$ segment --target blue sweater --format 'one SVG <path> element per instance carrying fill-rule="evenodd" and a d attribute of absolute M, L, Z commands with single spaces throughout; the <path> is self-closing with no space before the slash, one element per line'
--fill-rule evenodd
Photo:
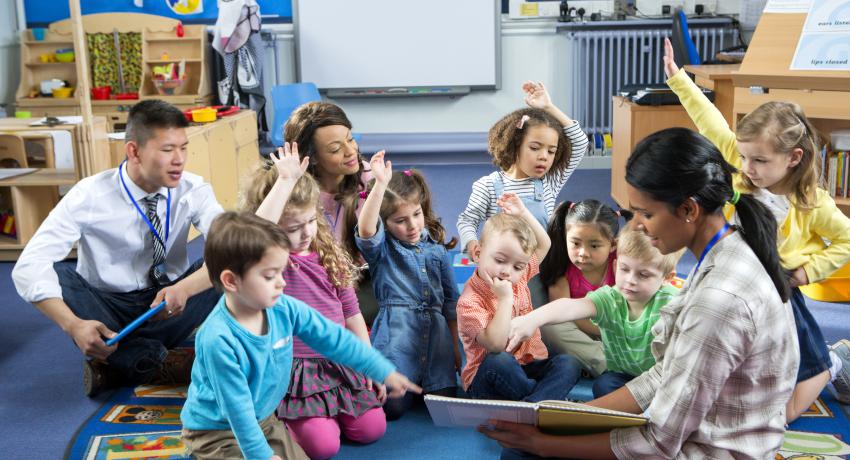
<path fill-rule="evenodd" d="M 312 348 L 328 358 L 357 370 L 377 381 L 383 382 L 394 369 L 388 361 L 351 333 L 330 321 L 302 302 L 283 294 L 274 306 L 266 310 L 267 334 L 260 336 L 250 333 L 235 320 L 226 308 L 223 296 L 198 331 L 196 338 L 196 353 L 187 400 L 181 414 L 182 425 L 188 430 L 232 430 L 245 458 L 267 460 L 274 454 L 258 423 L 272 414 L 286 393 L 289 381 L 292 361 L 292 336 L 296 335 Z"/>

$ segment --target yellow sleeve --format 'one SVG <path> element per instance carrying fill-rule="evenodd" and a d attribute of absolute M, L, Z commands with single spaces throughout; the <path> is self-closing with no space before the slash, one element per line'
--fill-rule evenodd
<path fill-rule="evenodd" d="M 818 252 L 811 254 L 809 261 L 803 267 L 810 282 L 817 282 L 827 278 L 850 261 L 850 218 L 842 213 L 828 193 L 822 189 L 818 189 L 818 206 L 810 211 L 812 215 L 810 225 L 811 232 L 822 238 L 830 241 L 830 245 Z"/>
<path fill-rule="evenodd" d="M 722 153 L 726 161 L 739 170 L 742 165 L 739 157 L 735 133 L 729 127 L 725 119 L 721 113 L 681 68 L 679 71 L 667 80 L 667 84 L 676 95 L 701 134 L 711 141 Z"/>

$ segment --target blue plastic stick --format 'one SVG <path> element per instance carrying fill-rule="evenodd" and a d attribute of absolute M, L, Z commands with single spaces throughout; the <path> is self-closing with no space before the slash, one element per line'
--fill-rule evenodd
<path fill-rule="evenodd" d="M 166 306 L 166 301 L 164 300 L 156 306 L 148 310 L 122 329 L 116 336 L 106 341 L 106 346 L 111 346 L 121 340 L 147 320 L 152 316 L 156 314 Z"/>

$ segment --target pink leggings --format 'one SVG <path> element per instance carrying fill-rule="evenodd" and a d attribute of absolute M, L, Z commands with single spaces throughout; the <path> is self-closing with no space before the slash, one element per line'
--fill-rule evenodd
<path fill-rule="evenodd" d="M 340 448 L 340 436 L 341 432 L 351 441 L 366 444 L 371 443 L 379 439 L 384 435 L 386 428 L 386 419 L 383 409 L 379 407 L 368 410 L 359 417 L 342 414 L 335 417 L 312 417 L 285 421 L 293 437 L 311 459 L 316 460 L 325 460 L 337 454 Z"/>

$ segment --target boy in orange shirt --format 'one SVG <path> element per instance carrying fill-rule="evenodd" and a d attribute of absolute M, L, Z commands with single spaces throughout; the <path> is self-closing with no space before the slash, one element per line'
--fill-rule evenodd
<path fill-rule="evenodd" d="M 539 262 L 546 255 L 551 243 L 546 231 L 515 194 L 506 192 L 497 202 L 503 211 L 490 218 L 484 226 L 476 256 L 479 261 L 477 269 L 466 285 L 457 303 L 458 327 L 466 356 L 466 364 L 461 375 L 464 388 L 472 398 L 518 400 L 534 402 L 545 400 L 564 400 L 580 376 L 581 364 L 573 357 L 565 354 L 549 358 L 538 329 L 529 340 L 520 343 L 514 350 L 506 350 L 512 318 L 532 312 L 528 280 L 539 272 Z"/>

